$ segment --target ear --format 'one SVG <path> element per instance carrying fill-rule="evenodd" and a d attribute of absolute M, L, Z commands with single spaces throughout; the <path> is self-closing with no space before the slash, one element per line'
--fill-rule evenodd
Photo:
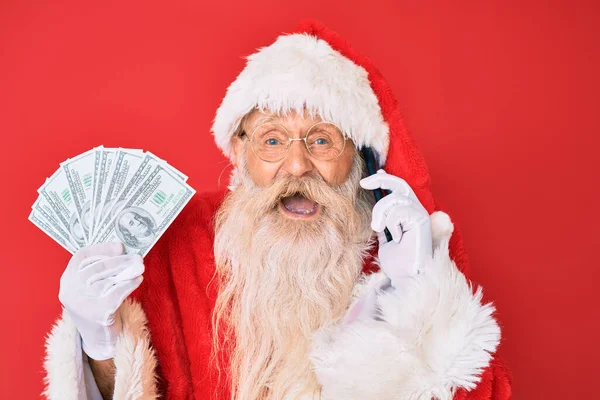
<path fill-rule="evenodd" d="M 231 140 L 231 146 L 233 158 L 232 162 L 235 168 L 238 168 L 240 164 L 241 158 L 243 154 L 243 147 L 246 143 L 246 139 L 244 136 L 234 135 Z"/>

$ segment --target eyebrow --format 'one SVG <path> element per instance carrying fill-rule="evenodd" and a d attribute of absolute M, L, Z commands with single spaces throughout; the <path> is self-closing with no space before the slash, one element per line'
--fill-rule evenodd
<path fill-rule="evenodd" d="M 272 122 L 280 118 L 275 114 L 269 114 L 271 115 L 266 115 L 257 119 L 253 125 L 253 127 L 255 127 L 261 124 L 266 123 Z"/>
<path fill-rule="evenodd" d="M 259 125 L 265 123 L 273 122 L 275 120 L 279 118 L 276 114 L 271 114 L 260 117 L 256 120 L 252 125 L 247 128 L 249 129 L 245 129 L 244 125 L 248 123 L 248 121 L 245 121 L 241 126 L 242 132 L 244 132 L 251 131 Z"/>

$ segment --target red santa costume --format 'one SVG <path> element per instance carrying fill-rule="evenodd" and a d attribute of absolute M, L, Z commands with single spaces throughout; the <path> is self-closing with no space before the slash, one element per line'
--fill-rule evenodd
<path fill-rule="evenodd" d="M 434 247 L 434 265 L 418 277 L 413 289 L 395 293 L 393 300 L 380 304 L 383 314 L 395 317 L 376 321 L 354 321 L 342 327 L 329 327 L 316 334 L 312 358 L 324 399 L 350 400 L 355 399 L 511 399 L 510 374 L 495 354 L 500 341 L 500 331 L 491 305 L 482 303 L 481 290 L 473 288 L 467 279 L 468 265 L 461 237 L 447 215 L 439 209 L 430 190 L 430 179 L 425 161 L 403 123 L 400 111 L 388 85 L 370 62 L 358 54 L 338 35 L 317 22 L 305 21 L 293 33 L 280 36 L 274 44 L 249 57 L 247 66 L 228 90 L 215 119 L 213 129 L 217 145 L 230 156 L 230 138 L 243 116 L 256 107 L 277 110 L 293 109 L 301 105 L 318 110 L 321 116 L 337 124 L 357 145 L 372 147 L 386 171 L 407 181 L 431 216 Z M 114 360 L 116 366 L 115 399 L 230 399 L 229 390 L 217 387 L 217 374 L 211 362 L 212 331 L 211 316 L 217 295 L 215 285 L 209 285 L 215 273 L 213 245 L 215 213 L 223 198 L 223 193 L 198 193 L 145 259 L 146 270 L 143 283 L 119 310 L 123 325 Z M 45 396 L 50 399 L 86 399 L 84 356 L 77 330 L 64 312 L 47 339 Z M 363 292 L 383 273 L 375 271 L 359 283 L 355 293 Z"/>

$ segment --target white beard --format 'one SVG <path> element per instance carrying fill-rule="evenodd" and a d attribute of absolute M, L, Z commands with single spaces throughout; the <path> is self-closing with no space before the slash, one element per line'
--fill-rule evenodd
<path fill-rule="evenodd" d="M 227 196 L 217 215 L 215 245 L 215 252 L 219 292 L 213 317 L 215 355 L 229 353 L 227 372 L 233 400 L 281 399 L 301 394 L 318 396 L 320 388 L 307 355 L 310 349 L 310 337 L 315 330 L 342 317 L 350 303 L 353 288 L 362 270 L 363 260 L 371 242 L 369 194 L 360 188 L 359 181 L 362 175 L 362 160 L 357 155 L 350 176 L 344 185 L 330 188 L 318 175 L 304 178 L 283 177 L 267 187 L 259 187 L 254 184 L 245 168 L 239 171 L 237 187 Z M 319 203 L 320 214 L 311 220 L 284 218 L 277 209 L 280 198 L 299 193 Z M 302 393 L 295 392 L 300 386 Z M 228 348 L 221 348 L 224 342 Z"/>

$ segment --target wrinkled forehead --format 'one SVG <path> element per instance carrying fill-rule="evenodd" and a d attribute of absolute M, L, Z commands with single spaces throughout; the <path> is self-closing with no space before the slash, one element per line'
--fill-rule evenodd
<path fill-rule="evenodd" d="M 262 124 L 269 123 L 276 123 L 291 128 L 305 126 L 311 126 L 324 120 L 319 115 L 306 109 L 300 113 L 294 110 L 282 112 L 254 109 L 243 118 L 241 122 L 241 129 L 248 131 Z"/>

